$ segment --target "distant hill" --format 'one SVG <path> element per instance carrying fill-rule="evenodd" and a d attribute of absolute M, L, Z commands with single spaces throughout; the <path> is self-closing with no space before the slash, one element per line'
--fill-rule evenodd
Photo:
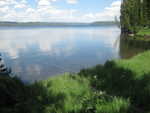
<path fill-rule="evenodd" d="M 7 27 L 16 26 L 20 27 L 18 26 L 99 26 L 112 25 L 116 25 L 115 22 L 110 21 L 100 22 L 85 23 L 71 23 L 57 22 L 7 22 L 1 21 L 0 24 L 1 27 L 6 26 Z"/>
<path fill-rule="evenodd" d="M 116 25 L 116 22 L 114 21 L 99 21 L 91 23 L 93 25 Z"/>

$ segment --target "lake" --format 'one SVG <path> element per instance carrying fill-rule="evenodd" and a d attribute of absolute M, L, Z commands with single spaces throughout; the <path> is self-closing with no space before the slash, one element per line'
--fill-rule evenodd
<path fill-rule="evenodd" d="M 121 57 L 120 52 L 120 29 L 114 26 L 100 26 L 94 27 L 41 27 L 37 28 L 27 27 L 22 27 L 0 28 L 0 51 L 5 62 L 7 66 L 12 68 L 12 72 L 19 76 L 23 80 L 27 82 L 32 82 L 36 80 L 41 80 L 46 79 L 51 76 L 59 75 L 65 72 L 79 72 L 83 68 L 91 67 L 97 64 L 104 64 L 108 60 L 114 59 L 118 59 Z"/>

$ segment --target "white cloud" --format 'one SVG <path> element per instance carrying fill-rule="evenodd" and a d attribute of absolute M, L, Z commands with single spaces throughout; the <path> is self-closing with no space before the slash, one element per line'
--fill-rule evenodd
<path fill-rule="evenodd" d="M 111 5 L 111 6 L 116 7 L 120 7 L 121 3 L 122 2 L 118 0 L 118 1 L 113 2 Z"/>
<path fill-rule="evenodd" d="M 7 13 L 9 9 L 9 8 L 10 7 L 6 6 L 2 8 L 0 8 L 1 13 Z"/>
<path fill-rule="evenodd" d="M 38 5 L 41 6 L 46 6 L 51 4 L 49 0 L 39 0 Z"/>
<path fill-rule="evenodd" d="M 67 0 L 67 3 L 70 4 L 77 4 L 79 2 L 76 0 Z"/>
<path fill-rule="evenodd" d="M 114 20 L 114 19 L 115 16 L 119 17 L 120 15 L 120 10 L 121 2 L 122 1 L 118 0 L 114 2 L 113 2 L 110 6 L 106 7 L 105 8 L 102 12 L 94 13 L 93 13 L 86 14 L 82 17 L 85 21 L 87 17 L 88 18 L 93 21 L 110 21 Z"/>
<path fill-rule="evenodd" d="M 116 1 L 111 4 L 107 7 L 105 7 L 103 11 L 95 13 L 90 12 L 85 14 L 80 11 L 76 9 L 61 9 L 57 7 L 56 8 L 53 4 L 53 2 L 59 1 L 57 0 L 36 0 L 37 4 L 38 5 L 34 8 L 29 5 L 31 4 L 28 4 L 27 0 L 20 0 L 19 2 L 16 0 L 0 0 L 0 16 L 1 16 L 0 20 L 3 21 L 52 21 L 50 22 L 54 21 L 71 22 L 75 21 L 76 22 L 84 22 L 99 21 L 110 20 L 114 20 L 114 17 L 120 15 L 120 9 L 121 1 L 119 0 Z M 74 4 L 78 2 L 75 0 L 67 0 L 69 1 L 68 3 Z M 24 10 L 21 10 L 22 9 Z"/>
<path fill-rule="evenodd" d="M 15 5 L 17 3 L 16 0 L 0 0 L 0 6 L 13 5 Z"/>
<path fill-rule="evenodd" d="M 15 8 L 25 8 L 27 6 L 24 4 L 18 4 L 13 7 Z"/>
<path fill-rule="evenodd" d="M 6 2 L 1 0 L 0 2 L 0 6 L 2 6 L 6 5 Z"/>

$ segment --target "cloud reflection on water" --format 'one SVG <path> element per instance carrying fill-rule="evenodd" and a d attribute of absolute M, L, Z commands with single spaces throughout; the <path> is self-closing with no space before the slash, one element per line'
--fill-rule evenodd
<path fill-rule="evenodd" d="M 12 67 L 13 71 L 19 75 L 23 80 L 30 81 L 36 80 L 45 79 L 50 75 L 54 75 L 65 72 L 74 72 L 78 71 L 82 68 L 92 66 L 100 63 L 104 63 L 106 60 L 114 58 L 119 58 L 119 45 L 118 47 L 120 41 L 117 42 L 120 32 L 119 28 L 113 27 L 92 27 L 82 28 L 41 28 L 37 29 L 29 28 L 24 29 L 20 28 L 6 29 L 0 29 L 0 35 L 1 33 L 0 40 L 0 50 L 4 55 L 7 63 Z"/>

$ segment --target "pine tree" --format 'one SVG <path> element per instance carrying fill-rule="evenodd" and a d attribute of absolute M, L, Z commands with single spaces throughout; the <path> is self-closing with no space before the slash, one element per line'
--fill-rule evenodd
<path fill-rule="evenodd" d="M 147 19 L 147 23 L 149 27 L 150 25 L 150 0 L 146 0 L 146 7 Z"/>
<path fill-rule="evenodd" d="M 134 32 L 137 32 L 137 28 L 148 26 L 150 27 L 150 0 L 124 0 L 122 1 L 121 10 L 121 14 L 120 18 L 121 26 L 122 30 Z"/>

